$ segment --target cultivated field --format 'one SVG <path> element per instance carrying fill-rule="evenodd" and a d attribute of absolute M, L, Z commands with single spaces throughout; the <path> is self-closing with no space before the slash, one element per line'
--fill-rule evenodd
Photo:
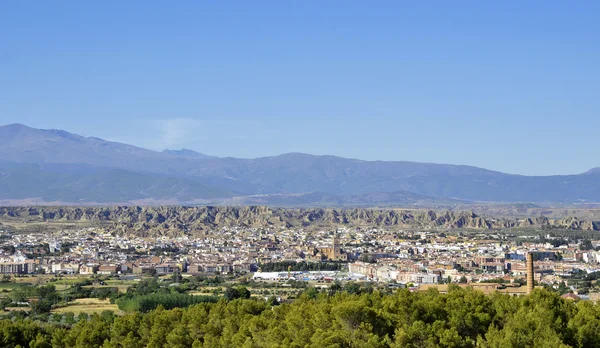
<path fill-rule="evenodd" d="M 53 309 L 50 313 L 64 313 L 71 312 L 77 315 L 80 313 L 92 314 L 96 313 L 100 313 L 104 311 L 112 311 L 116 313 L 120 312 L 116 304 L 111 304 L 109 300 L 103 300 L 92 298 L 86 298 L 82 299 L 78 299 L 70 303 L 64 307 Z"/>

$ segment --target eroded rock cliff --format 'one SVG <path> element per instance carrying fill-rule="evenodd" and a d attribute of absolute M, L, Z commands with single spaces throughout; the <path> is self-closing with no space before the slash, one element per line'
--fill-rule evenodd
<path fill-rule="evenodd" d="M 600 222 L 580 220 L 576 218 L 552 219 L 537 217 L 517 220 L 492 218 L 485 218 L 470 212 L 444 211 L 446 212 L 372 209 L 294 209 L 272 208 L 260 206 L 230 207 L 215 207 L 211 206 L 195 207 L 159 207 L 120 206 L 116 207 L 0 207 L 0 222 L 78 222 L 101 223 L 106 229 L 120 233 L 132 233 L 144 236 L 151 235 L 166 235 L 199 234 L 224 227 L 240 226 L 251 227 L 294 227 L 315 228 L 343 226 L 362 227 L 387 227 L 432 229 L 437 228 L 457 229 L 462 228 L 487 230 L 512 227 L 517 228 L 549 228 L 579 230 L 600 230 Z"/>

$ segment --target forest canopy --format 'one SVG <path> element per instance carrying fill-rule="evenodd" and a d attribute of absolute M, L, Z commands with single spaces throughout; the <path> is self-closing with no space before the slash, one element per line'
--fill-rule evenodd
<path fill-rule="evenodd" d="M 411 292 L 403 288 L 389 295 L 378 291 L 321 293 L 308 289 L 295 302 L 280 304 L 253 298 L 220 299 L 217 303 L 206 302 L 169 310 L 159 307 L 146 313 L 135 312 L 120 317 L 106 314 L 86 317 L 71 325 L 60 323 L 46 323 L 23 319 L 0 321 L 0 347 L 129 347 L 167 347 L 171 348 L 194 347 L 488 347 L 600 347 L 600 307 L 588 301 L 575 302 L 563 299 L 557 293 L 537 288 L 530 296 L 516 297 L 500 294 L 489 296 L 469 288 L 453 286 L 448 294 L 439 294 L 435 289 L 424 292 Z"/>

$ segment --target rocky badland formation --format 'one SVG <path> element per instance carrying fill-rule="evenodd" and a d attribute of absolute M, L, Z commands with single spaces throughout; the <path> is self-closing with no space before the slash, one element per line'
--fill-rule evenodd
<path fill-rule="evenodd" d="M 312 228 L 359 227 L 388 227 L 424 229 L 455 229 L 459 228 L 487 230 L 505 228 L 537 228 L 583 230 L 600 230 L 600 222 L 580 220 L 576 218 L 550 219 L 545 217 L 525 218 L 519 220 L 481 217 L 471 212 L 452 212 L 364 209 L 288 209 L 259 206 L 233 207 L 155 207 L 122 206 L 118 207 L 0 207 L 0 222 L 7 224 L 18 222 L 79 223 L 101 224 L 110 232 L 150 236 L 165 235 L 169 236 L 186 235 L 195 235 L 224 227 L 240 226 L 249 227 L 279 227 Z"/>

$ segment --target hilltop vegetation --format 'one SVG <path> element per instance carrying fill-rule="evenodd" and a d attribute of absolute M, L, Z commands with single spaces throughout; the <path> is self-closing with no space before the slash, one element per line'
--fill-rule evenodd
<path fill-rule="evenodd" d="M 319 293 L 313 288 L 306 291 L 293 303 L 279 305 L 275 302 L 256 299 L 221 300 L 216 303 L 203 303 L 183 309 L 166 310 L 161 308 L 145 313 L 133 313 L 118 317 L 107 313 L 85 317 L 75 324 L 43 323 L 26 320 L 0 320 L 0 346 L 5 347 L 79 347 L 83 348 L 106 347 L 167 347 L 171 348 L 198 347 L 483 347 L 600 347 L 600 307 L 589 302 L 574 303 L 546 290 L 536 290 L 531 296 L 518 297 L 496 294 L 490 297 L 474 290 L 454 287 L 446 296 L 433 291 L 418 293 L 401 290 L 393 294 L 367 291 Z"/>

